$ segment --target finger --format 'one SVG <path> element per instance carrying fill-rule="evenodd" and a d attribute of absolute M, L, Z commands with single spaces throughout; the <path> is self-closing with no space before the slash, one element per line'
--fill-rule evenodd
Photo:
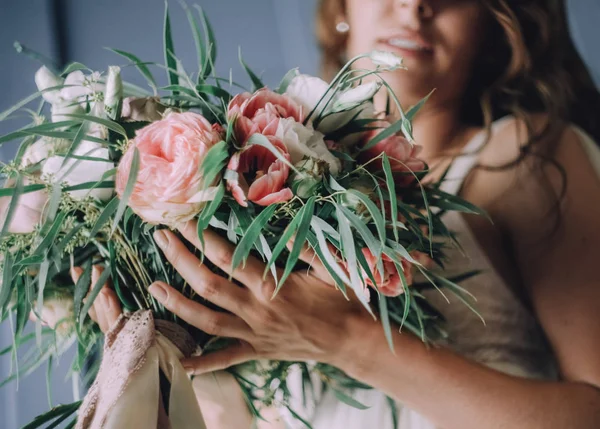
<path fill-rule="evenodd" d="M 122 312 L 122 309 L 118 298 L 116 294 L 113 290 L 106 286 L 104 286 L 100 294 L 104 296 L 104 312 L 107 325 L 108 329 L 112 328 L 119 318 Z"/>
<path fill-rule="evenodd" d="M 308 264 L 310 267 L 313 275 L 323 281 L 335 285 L 335 282 L 326 268 L 316 253 L 308 244 L 304 244 L 301 250 L 299 255 L 299 259 Z M 287 248 L 291 251 L 295 241 L 291 240 L 287 244 Z"/>
<path fill-rule="evenodd" d="M 252 333 L 250 327 L 241 319 L 234 315 L 212 310 L 196 302 L 185 297 L 179 292 L 170 286 L 162 282 L 154 282 L 148 289 L 151 294 L 170 311 L 177 315 L 187 322 L 201 330 L 211 335 L 244 339 L 249 339 Z"/>
<path fill-rule="evenodd" d="M 116 321 L 122 312 L 119 300 L 114 291 L 111 290 L 108 283 L 105 283 L 102 287 L 99 296 L 102 295 L 102 297 L 99 301 L 99 303 L 102 307 L 103 318 L 107 328 L 110 329 Z M 104 268 L 100 266 L 94 266 L 92 270 L 91 281 L 92 287 L 97 284 L 104 270 Z M 98 312 L 98 306 L 95 309 L 96 315 Z"/>
<path fill-rule="evenodd" d="M 241 341 L 238 344 L 232 345 L 224 349 L 209 353 L 205 355 L 183 359 L 182 364 L 188 373 L 192 375 L 196 375 L 225 369 L 257 358 L 255 350 L 247 342 Z"/>
<path fill-rule="evenodd" d="M 183 236 L 195 246 L 203 252 L 206 257 L 218 267 L 225 272 L 248 287 L 254 294 L 260 297 L 268 296 L 270 298 L 274 290 L 275 284 L 270 274 L 263 280 L 263 275 L 266 265 L 256 258 L 251 256 L 248 257 L 245 265 L 241 265 L 232 270 L 232 260 L 235 249 L 234 245 L 211 230 L 205 230 L 203 234 L 204 242 L 204 247 L 200 242 L 200 240 L 197 235 L 196 221 L 189 221 L 179 229 Z"/>
<path fill-rule="evenodd" d="M 243 304 L 248 302 L 248 292 L 223 278 L 211 272 L 207 266 L 201 263 L 197 257 L 188 250 L 181 240 L 176 237 L 173 233 L 167 230 L 159 230 L 154 233 L 155 240 L 164 253 L 166 257 L 181 275 L 200 296 L 217 305 L 238 315 L 243 311 Z"/>
<path fill-rule="evenodd" d="M 94 302 L 95 310 L 97 318 L 97 323 L 100 329 L 105 334 L 109 329 L 105 308 L 107 306 L 106 301 L 104 294 L 99 293 Z"/>

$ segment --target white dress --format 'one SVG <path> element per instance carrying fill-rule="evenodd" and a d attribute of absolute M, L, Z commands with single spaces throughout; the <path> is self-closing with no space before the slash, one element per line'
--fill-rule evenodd
<path fill-rule="evenodd" d="M 552 380 L 557 378 L 556 362 L 537 320 L 526 306 L 519 300 L 497 272 L 475 239 L 463 217 L 458 212 L 448 212 L 443 219 L 448 228 L 457 233 L 457 237 L 464 251 L 451 250 L 450 263 L 445 274 L 449 276 L 477 269 L 483 272 L 460 284 L 477 297 L 476 307 L 487 323 L 485 327 L 474 313 L 455 299 L 448 303 L 435 291 L 427 297 L 444 315 L 448 322 L 446 328 L 450 335 L 448 347 L 466 357 L 494 369 L 511 375 L 536 379 Z M 394 429 L 390 404 L 385 395 L 375 390 L 356 390 L 351 396 L 371 408 L 364 410 L 359 410 L 341 402 L 329 391 L 313 402 L 306 404 L 300 398 L 291 405 L 316 429 Z M 478 151 L 486 141 L 485 132 L 475 136 L 466 146 L 463 154 L 453 162 L 442 187 L 444 191 L 454 194 L 458 192 L 466 176 L 476 163 Z M 418 413 L 397 403 L 398 429 L 435 429 L 432 423 Z M 592 163 L 600 174 L 600 152 L 592 139 L 576 127 L 581 142 Z M 290 382 L 294 396 L 301 398 L 299 378 L 292 375 Z M 508 117 L 494 122 L 492 132 L 496 132 L 512 118 Z M 286 416 L 286 422 L 289 428 L 298 429 L 306 427 L 299 424 Z"/>

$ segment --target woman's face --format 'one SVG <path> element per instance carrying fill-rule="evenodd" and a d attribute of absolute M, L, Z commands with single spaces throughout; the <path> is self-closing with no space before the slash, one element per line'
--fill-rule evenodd
<path fill-rule="evenodd" d="M 486 34 L 486 18 L 485 7 L 481 0 L 346 0 L 346 19 L 350 26 L 347 45 L 348 58 L 374 49 L 392 51 L 403 57 L 408 70 L 401 70 L 386 74 L 384 77 L 405 104 L 412 104 L 435 88 L 437 103 L 458 102 L 471 75 L 475 57 L 479 54 L 481 43 Z M 358 64 L 358 67 L 370 68 L 367 61 Z"/>

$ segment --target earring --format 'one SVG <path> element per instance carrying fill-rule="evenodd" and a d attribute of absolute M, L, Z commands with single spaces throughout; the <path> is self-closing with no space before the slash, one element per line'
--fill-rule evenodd
<path fill-rule="evenodd" d="M 336 25 L 336 31 L 340 33 L 346 33 L 350 30 L 350 26 L 347 22 L 342 20 L 343 21 L 339 21 Z"/>

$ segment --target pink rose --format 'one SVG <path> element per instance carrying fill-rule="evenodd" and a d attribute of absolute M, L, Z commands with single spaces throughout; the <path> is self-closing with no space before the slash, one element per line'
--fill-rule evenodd
<path fill-rule="evenodd" d="M 217 125 L 213 126 L 201 115 L 191 112 L 172 113 L 160 121 L 151 124 L 138 131 L 135 138 L 118 166 L 116 181 L 116 191 L 121 198 L 127 184 L 135 147 L 139 152 L 139 170 L 136 183 L 127 205 L 146 222 L 173 226 L 191 219 L 200 212 L 204 205 L 214 197 L 214 187 L 203 190 L 202 178 L 199 168 L 209 149 L 222 139 Z"/>
<path fill-rule="evenodd" d="M 237 202 L 243 207 L 247 207 L 248 200 L 262 206 L 266 206 L 287 201 L 293 197 L 292 191 L 285 186 L 289 173 L 289 166 L 280 160 L 267 148 L 257 145 L 246 145 L 243 149 L 232 156 L 228 165 L 228 171 L 227 186 Z M 274 136 L 266 136 L 270 141 L 289 162 L 290 156 L 282 142 Z"/>
<path fill-rule="evenodd" d="M 377 260 L 368 248 L 363 248 L 362 251 L 373 276 L 376 281 L 375 286 L 364 271 L 363 274 L 366 285 L 373 287 L 386 296 L 394 297 L 402 294 L 404 290 L 401 279 L 396 266 L 392 260 L 387 255 L 383 254 L 381 256 L 383 267 L 383 272 L 379 273 L 377 266 Z M 402 268 L 408 285 L 412 284 L 412 266 L 410 262 L 404 259 L 401 259 Z"/>
<path fill-rule="evenodd" d="M 18 201 L 17 206 L 12 216 L 8 231 L 11 233 L 30 233 L 34 231 L 35 226 L 39 224 L 42 218 L 43 210 L 47 202 L 47 193 L 43 190 L 31 192 L 21 194 Z M 12 196 L 0 197 L 0 228 L 4 224 L 10 205 Z M 32 184 L 29 180 L 25 179 L 23 185 L 26 186 Z"/>
<path fill-rule="evenodd" d="M 382 140 L 372 147 L 360 153 L 359 161 L 365 163 L 385 152 L 389 158 L 390 164 L 396 183 L 402 185 L 410 184 L 415 178 L 409 172 L 419 172 L 425 170 L 426 166 L 424 162 L 417 157 L 422 148 L 421 146 L 415 144 L 411 144 L 408 140 L 399 135 L 394 135 Z M 366 135 L 365 142 L 366 144 L 374 137 L 390 125 L 388 122 L 382 121 L 378 123 L 381 127 L 381 129 L 371 131 Z M 379 159 L 368 164 L 367 168 L 373 171 L 382 171 L 382 161 Z"/>
<path fill-rule="evenodd" d="M 272 135 L 276 134 L 280 119 L 291 118 L 298 122 L 302 122 L 304 118 L 303 108 L 291 98 L 285 95 L 278 94 L 264 87 L 252 94 L 246 93 L 239 94 L 234 97 L 229 104 L 228 109 L 228 119 L 232 120 L 236 117 L 235 128 L 236 137 L 241 145 L 245 144 L 250 136 L 254 134 Z"/>

